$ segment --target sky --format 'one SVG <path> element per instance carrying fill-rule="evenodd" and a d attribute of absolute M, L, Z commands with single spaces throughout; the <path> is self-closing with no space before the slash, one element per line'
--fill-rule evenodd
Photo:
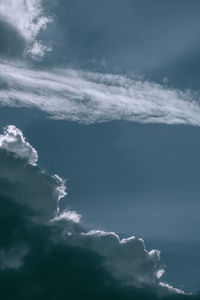
<path fill-rule="evenodd" d="M 199 1 L 171 0 L 167 1 L 151 0 L 44 0 L 0 0 L 0 201 L 0 268 L 1 288 L 4 299 L 40 299 L 86 299 L 158 299 L 199 299 L 200 279 L 199 197 L 200 143 L 199 63 L 200 37 Z"/>

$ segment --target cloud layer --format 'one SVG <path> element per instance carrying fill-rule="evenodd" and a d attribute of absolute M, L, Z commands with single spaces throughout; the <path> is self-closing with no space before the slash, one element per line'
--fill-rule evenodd
<path fill-rule="evenodd" d="M 74 121 L 87 124 L 113 120 L 123 120 L 147 123 L 182 124 L 188 124 L 196 126 L 200 126 L 200 107 L 199 103 L 191 93 L 168 89 L 160 85 L 149 82 L 135 80 L 123 76 L 76 71 L 67 69 L 66 70 L 58 69 L 44 71 L 40 70 L 34 70 L 25 66 L 13 65 L 6 63 L 0 63 L 0 70 L 1 87 L 0 92 L 0 104 L 3 106 L 37 108 L 45 112 L 55 119 L 61 119 Z"/>
<path fill-rule="evenodd" d="M 32 159 L 32 154 L 36 153 L 32 146 L 27 142 L 21 131 L 13 126 L 9 126 L 1 137 L 0 154 L 1 165 L 0 176 L 0 237 L 1 241 L 0 252 L 0 282 L 5 282 L 1 289 L 5 290 L 6 285 L 18 284 L 15 293 L 23 299 L 24 290 L 20 286 L 27 275 L 26 296 L 36 296 L 47 295 L 51 289 L 47 269 L 41 271 L 44 272 L 37 284 L 35 276 L 41 272 L 40 268 L 48 265 L 53 267 L 50 273 L 56 283 L 59 277 L 60 282 L 62 273 L 65 288 L 67 283 L 66 278 L 71 282 L 66 291 L 57 291 L 57 296 L 51 295 L 49 299 L 64 299 L 77 280 L 84 282 L 84 290 L 81 282 L 77 282 L 77 288 L 89 295 L 95 286 L 97 296 L 99 292 L 97 285 L 102 287 L 101 294 L 115 286 L 115 290 L 122 289 L 123 293 L 129 293 L 129 289 L 132 295 L 139 291 L 146 295 L 146 291 L 154 294 L 154 299 L 159 295 L 180 295 L 184 293 L 160 282 L 163 271 L 163 265 L 160 260 L 160 254 L 158 250 L 146 251 L 143 239 L 138 239 L 133 236 L 127 239 L 120 239 L 118 235 L 112 232 L 105 232 L 98 230 L 87 231 L 81 224 L 81 216 L 75 212 L 67 210 L 60 212 L 58 208 L 60 198 L 65 196 L 65 189 L 64 182 L 57 176 L 51 176 L 45 173 Z M 91 288 L 90 282 L 86 282 L 84 272 L 92 272 L 94 278 L 99 277 Z M 63 288 L 62 282 L 58 284 Z M 59 270 L 55 268 L 60 265 Z M 13 135 L 15 140 L 13 145 Z M 123 297 L 118 299 L 127 299 Z"/>

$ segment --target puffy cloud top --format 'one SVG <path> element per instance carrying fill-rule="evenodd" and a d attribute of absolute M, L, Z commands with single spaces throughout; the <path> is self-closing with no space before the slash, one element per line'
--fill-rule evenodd
<path fill-rule="evenodd" d="M 8 125 L 4 130 L 4 131 L 3 135 L 0 135 L 0 148 L 6 150 L 10 152 L 15 153 L 16 156 L 22 159 L 27 160 L 27 162 L 33 165 L 37 164 L 38 159 L 38 155 L 36 150 L 27 142 L 21 130 L 16 128 L 14 125 Z"/>
<path fill-rule="evenodd" d="M 1 164 L 0 179 L 1 188 L 0 192 L 9 197 L 22 204 L 28 205 L 35 213 L 34 220 L 45 221 L 49 221 L 50 219 L 55 217 L 58 212 L 58 204 L 60 199 L 66 195 L 65 188 L 65 181 L 57 175 L 51 176 L 45 173 L 37 164 L 38 156 L 37 152 L 26 140 L 21 130 L 12 125 L 10 125 L 4 129 L 3 133 L 0 137 L 0 166 Z"/>
<path fill-rule="evenodd" d="M 145 249 L 144 241 L 133 236 L 129 238 L 121 240 L 118 235 L 112 232 L 106 232 L 98 230 L 93 230 L 83 235 L 84 235 L 85 239 L 91 244 L 91 248 L 96 251 L 100 254 L 106 257 L 106 264 L 112 271 L 116 278 L 121 280 L 124 284 L 129 285 L 140 287 L 144 284 L 155 285 L 158 281 L 158 272 L 162 271 L 163 265 L 160 260 L 160 252 L 157 250 L 153 250 L 149 252 Z"/>

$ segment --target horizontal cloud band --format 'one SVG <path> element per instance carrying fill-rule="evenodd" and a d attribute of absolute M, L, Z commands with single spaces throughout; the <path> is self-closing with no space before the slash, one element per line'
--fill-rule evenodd
<path fill-rule="evenodd" d="M 115 120 L 124 120 L 145 123 L 186 124 L 200 126 L 200 104 L 190 92 L 186 92 L 168 89 L 158 84 L 131 79 L 125 76 L 77 71 L 68 69 L 36 70 L 23 66 L 0 62 L 0 81 L 1 85 L 0 94 L 0 106 L 37 108 L 47 113 L 53 118 L 73 121 L 87 124 Z"/>

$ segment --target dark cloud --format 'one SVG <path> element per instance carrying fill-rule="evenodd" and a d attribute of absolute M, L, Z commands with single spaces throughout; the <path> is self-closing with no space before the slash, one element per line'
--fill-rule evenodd
<path fill-rule="evenodd" d="M 143 290 L 127 289 L 120 288 L 118 285 L 105 270 L 102 265 L 102 258 L 98 255 L 91 251 L 77 247 L 72 247 L 62 243 L 55 244 L 52 240 L 53 232 L 51 227 L 43 225 L 37 225 L 31 222 L 29 218 L 32 214 L 29 208 L 14 201 L 2 195 L 0 197 L 0 229 L 1 248 L 8 252 L 9 249 L 19 247 L 28 246 L 29 250 L 25 257 L 23 265 L 18 269 L 11 266 L 7 269 L 0 270 L 0 287 L 2 299 L 52 299 L 103 299 L 105 295 L 109 299 L 129 299 L 129 295 L 135 295 L 135 291 L 139 295 L 145 295 L 144 299 L 147 299 Z M 56 232 L 58 234 L 58 227 Z"/>
<path fill-rule="evenodd" d="M 116 279 L 120 281 L 124 284 L 139 287 L 146 285 L 168 292 L 176 292 L 172 287 L 166 288 L 161 286 L 159 280 L 163 272 L 163 265 L 160 259 L 160 253 L 158 250 L 146 251 L 143 239 L 138 239 L 133 236 L 127 239 L 120 239 L 118 235 L 113 232 L 106 232 L 99 230 L 86 231 L 80 222 L 81 216 L 74 211 L 66 210 L 59 212 L 59 200 L 66 195 L 64 181 L 56 175 L 52 176 L 49 175 L 37 165 L 38 156 L 36 151 L 26 140 L 21 131 L 14 126 L 11 125 L 4 129 L 4 133 L 0 137 L 0 150 L 1 154 L 0 158 L 1 168 L 0 178 L 1 192 L 4 196 L 12 199 L 19 204 L 28 206 L 35 214 L 29 219 L 40 223 L 51 224 L 53 228 L 58 226 L 60 229 L 59 233 L 55 235 L 57 241 L 64 243 L 71 246 L 76 246 L 94 251 L 105 259 L 105 267 L 112 275 Z M 17 267 L 22 265 L 22 261 L 29 248 L 27 245 L 16 247 L 12 247 L 7 254 L 2 249 L 2 269 L 9 268 L 13 266 Z"/>
<path fill-rule="evenodd" d="M 53 233 L 51 227 L 43 225 L 37 225 L 31 222 L 29 218 L 31 212 L 27 207 L 15 202 L 11 199 L 5 197 L 0 195 L 0 235 L 1 245 L 7 252 L 10 247 L 18 247 L 25 244 L 29 249 L 24 259 L 23 266 L 17 269 L 13 267 L 5 270 L 0 269 L 0 287 L 1 299 L 7 300 L 16 299 L 16 300 L 35 299 L 63 300 L 70 299 L 117 299 L 122 300 L 134 299 L 155 300 L 160 298 L 149 288 L 138 289 L 131 287 L 122 287 L 120 283 L 113 279 L 103 266 L 103 258 L 92 251 L 78 247 L 74 247 L 61 243 L 54 243 L 52 240 Z M 166 297 L 163 299 L 200 299 L 199 297 L 173 295 L 175 296 Z"/>
<path fill-rule="evenodd" d="M 13 154 L 8 156 L 7 150 L 2 150 L 0 157 L 1 170 L 0 175 L 0 179 L 1 191 L 5 196 L 10 197 L 16 201 L 23 204 L 27 204 L 38 213 L 34 216 L 39 220 L 48 220 L 54 217 L 57 207 L 57 197 L 58 193 L 57 189 L 58 185 L 57 178 L 49 176 L 43 173 L 41 169 L 37 166 L 33 166 L 26 164 L 22 164 L 25 162 L 16 159 Z"/>
<path fill-rule="evenodd" d="M 156 282 L 156 272 L 161 269 L 159 253 L 155 251 L 147 252 L 144 247 L 143 240 L 133 238 L 122 240 L 114 233 L 108 233 L 101 231 L 95 231 L 87 232 L 80 223 L 80 216 L 75 212 L 67 210 L 60 213 L 52 221 L 48 222 L 44 219 L 38 218 L 38 214 L 42 206 L 42 212 L 48 208 L 48 196 L 56 190 L 61 191 L 53 198 L 56 206 L 60 197 L 64 196 L 62 182 L 56 186 L 54 180 L 45 187 L 49 192 L 45 195 L 42 190 L 43 176 L 49 180 L 49 176 L 36 165 L 31 164 L 32 151 L 27 157 L 27 146 L 30 151 L 30 146 L 21 133 L 21 139 L 17 139 L 17 144 L 23 151 L 19 152 L 19 147 L 13 147 L 12 151 L 8 144 L 13 144 L 13 135 L 8 135 L 9 127 L 0 138 L 7 141 L 7 149 L 0 148 L 1 166 L 5 165 L 0 171 L 0 277 L 0 291 L 2 299 L 8 300 L 15 299 L 47 299 L 51 300 L 78 299 L 133 299 L 156 300 L 162 295 L 164 299 L 179 299 L 192 298 L 171 287 Z M 39 199 L 37 206 L 33 205 L 34 199 L 31 194 L 36 192 L 35 197 Z M 26 193 L 21 193 L 21 198 L 15 195 L 19 189 L 25 189 Z M 32 185 L 33 189 L 27 192 L 27 186 Z M 12 130 L 20 133 L 13 125 Z M 21 177 L 22 169 L 24 173 Z M 29 183 L 25 178 L 29 178 Z M 49 190 L 49 185 L 53 188 Z M 194 299 L 199 299 L 196 295 Z M 24 200 L 26 194 L 27 200 Z M 5 163 L 8 167 L 6 170 Z"/>
<path fill-rule="evenodd" d="M 64 183 L 57 175 L 51 176 L 47 174 L 36 164 L 38 158 L 36 150 L 27 142 L 20 130 L 17 130 L 14 126 L 10 126 L 4 131 L 4 135 L 0 135 L 0 146 L 1 150 L 0 161 L 1 168 L 0 177 L 1 191 L 5 196 L 10 197 L 16 201 L 23 204 L 27 204 L 30 208 L 38 214 L 33 217 L 39 221 L 48 221 L 55 216 L 57 210 L 60 197 L 65 196 L 65 190 Z"/>
<path fill-rule="evenodd" d="M 158 299 L 155 293 L 149 288 L 138 289 L 131 287 L 122 287 L 120 283 L 113 279 L 103 266 L 103 259 L 94 252 L 83 248 L 70 246 L 63 243 L 56 243 L 52 240 L 53 232 L 51 227 L 43 225 L 37 225 L 31 222 L 29 218 L 32 213 L 27 207 L 1 195 L 0 198 L 0 233 L 1 247 L 7 251 L 11 248 L 22 247 L 25 245 L 29 249 L 23 260 L 23 265 L 19 268 L 11 267 L 6 269 L 0 270 L 0 284 L 1 298 L 7 300 L 16 299 L 47 299 L 51 300 L 78 299 L 150 299 L 154 300 Z M 183 299 L 192 297 L 176 296 L 169 299 Z"/>

